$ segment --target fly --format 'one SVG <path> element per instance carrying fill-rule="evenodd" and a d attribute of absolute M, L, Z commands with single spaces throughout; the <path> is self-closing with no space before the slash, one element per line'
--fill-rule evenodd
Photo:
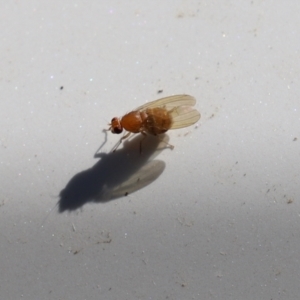
<path fill-rule="evenodd" d="M 186 127 L 195 124 L 200 118 L 200 113 L 192 107 L 196 104 L 196 99 L 189 95 L 175 95 L 156 100 L 145 104 L 126 114 L 120 118 L 114 117 L 111 121 L 109 129 L 113 134 L 119 134 L 123 132 L 123 130 L 128 131 L 125 134 L 114 147 L 112 151 L 116 151 L 117 149 L 124 139 L 128 138 L 132 134 L 140 133 L 146 137 L 148 134 L 156 136 L 164 133 L 171 129 L 177 129 Z M 169 146 L 173 149 L 173 146 Z"/>

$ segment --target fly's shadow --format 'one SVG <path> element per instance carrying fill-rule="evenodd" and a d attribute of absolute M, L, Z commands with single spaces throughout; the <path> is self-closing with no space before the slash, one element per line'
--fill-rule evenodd
<path fill-rule="evenodd" d="M 76 174 L 69 182 L 64 189 L 60 192 L 58 204 L 59 212 L 63 212 L 67 210 L 71 211 L 79 208 L 88 202 L 104 202 L 125 196 L 138 190 L 150 184 L 161 175 L 165 168 L 165 162 L 153 159 L 165 148 L 169 139 L 167 135 L 162 136 L 162 139 L 150 136 L 143 140 L 143 149 L 141 154 L 139 151 L 139 146 L 142 138 L 141 134 L 129 141 L 124 142 L 124 147 L 114 152 L 96 154 L 100 159 L 94 166 L 86 170 Z"/>

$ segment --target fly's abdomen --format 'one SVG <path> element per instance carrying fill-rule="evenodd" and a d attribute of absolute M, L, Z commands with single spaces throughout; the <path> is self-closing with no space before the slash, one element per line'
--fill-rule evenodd
<path fill-rule="evenodd" d="M 170 129 L 172 124 L 172 118 L 169 112 L 164 108 L 157 107 L 159 108 L 150 108 L 146 109 L 146 112 L 145 112 L 147 116 L 145 120 L 144 121 L 144 130 L 148 133 L 154 135 L 156 135 L 164 133 Z"/>

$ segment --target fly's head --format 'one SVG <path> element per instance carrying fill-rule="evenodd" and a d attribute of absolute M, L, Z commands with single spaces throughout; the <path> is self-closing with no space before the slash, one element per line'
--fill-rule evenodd
<path fill-rule="evenodd" d="M 111 121 L 109 130 L 113 133 L 115 134 L 119 134 L 122 133 L 123 129 L 122 125 L 121 124 L 120 119 L 116 117 L 114 117 Z"/>

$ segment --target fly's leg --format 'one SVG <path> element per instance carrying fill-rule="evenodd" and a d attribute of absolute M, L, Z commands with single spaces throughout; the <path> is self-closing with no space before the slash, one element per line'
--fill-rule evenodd
<path fill-rule="evenodd" d="M 101 145 L 97 150 L 94 155 L 94 158 L 97 158 L 99 154 L 99 152 L 104 145 L 106 144 L 107 140 L 107 132 L 108 130 L 107 129 L 103 129 L 103 131 L 105 134 L 105 139 L 103 143 Z"/>
<path fill-rule="evenodd" d="M 117 143 L 112 149 L 111 152 L 115 152 L 122 142 L 122 141 L 130 136 L 131 132 L 127 132 Z"/>
<path fill-rule="evenodd" d="M 174 149 L 174 146 L 173 145 L 168 143 L 169 142 L 164 141 L 163 138 L 162 138 L 158 136 L 156 136 L 160 141 L 164 143 L 172 150 Z"/>
<path fill-rule="evenodd" d="M 172 150 L 174 149 L 174 146 L 163 140 L 163 138 L 158 135 L 155 135 L 156 138 L 160 140 L 160 141 L 164 143 Z M 140 132 L 143 136 L 143 137 L 140 142 L 140 155 L 142 152 L 142 143 L 145 139 L 147 136 L 146 132 L 142 131 Z"/>

